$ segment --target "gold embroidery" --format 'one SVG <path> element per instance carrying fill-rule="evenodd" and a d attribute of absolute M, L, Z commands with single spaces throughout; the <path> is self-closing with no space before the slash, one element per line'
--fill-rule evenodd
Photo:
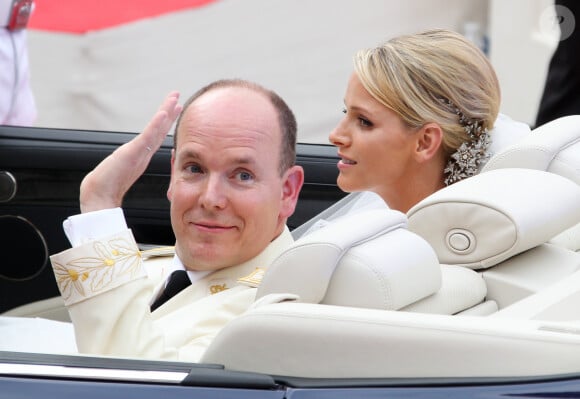
<path fill-rule="evenodd" d="M 247 276 L 240 278 L 237 280 L 238 282 L 251 287 L 258 287 L 260 284 L 264 276 L 264 274 L 266 270 L 262 268 L 256 268 L 254 271 Z"/>
<path fill-rule="evenodd" d="M 84 297 L 87 296 L 86 289 L 91 293 L 102 291 L 113 281 L 116 276 L 128 274 L 133 277 L 139 269 L 141 256 L 137 248 L 124 238 L 117 238 L 104 242 L 94 242 L 93 249 L 96 255 L 70 260 L 64 264 L 53 261 L 53 267 L 58 285 L 65 301 L 75 293 Z"/>
<path fill-rule="evenodd" d="M 78 278 L 78 273 L 74 270 L 69 270 L 68 273 L 72 281 L 76 281 Z"/>
<path fill-rule="evenodd" d="M 228 289 L 229 288 L 225 285 L 227 284 L 225 283 L 220 285 L 221 284 L 211 285 L 210 288 L 210 292 L 212 295 L 217 293 Z"/>

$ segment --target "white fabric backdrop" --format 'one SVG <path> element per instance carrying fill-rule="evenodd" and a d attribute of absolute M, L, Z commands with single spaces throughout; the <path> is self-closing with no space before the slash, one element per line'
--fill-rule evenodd
<path fill-rule="evenodd" d="M 340 118 L 347 79 L 352 69 L 351 55 L 359 48 L 373 46 L 395 35 L 437 27 L 462 31 L 465 21 L 475 21 L 487 26 L 488 4 L 487 0 L 257 0 L 219 0 L 206 6 L 82 35 L 74 35 L 36 31 L 29 31 L 29 54 L 31 63 L 32 85 L 38 105 L 37 126 L 126 131 L 140 131 L 167 92 L 176 88 L 186 98 L 204 84 L 219 78 L 238 77 L 254 80 L 279 92 L 295 111 L 299 124 L 299 140 L 303 142 L 327 142 L 328 134 Z"/>

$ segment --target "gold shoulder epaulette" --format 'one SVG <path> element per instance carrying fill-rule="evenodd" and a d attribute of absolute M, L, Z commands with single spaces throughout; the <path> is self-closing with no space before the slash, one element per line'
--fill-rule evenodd
<path fill-rule="evenodd" d="M 247 276 L 239 278 L 237 281 L 238 283 L 249 286 L 255 288 L 257 288 L 260 284 L 263 278 L 264 274 L 266 270 L 262 268 L 256 268 L 254 271 Z"/>
<path fill-rule="evenodd" d="M 163 247 L 157 247 L 144 250 L 140 250 L 141 257 L 144 259 L 156 257 L 160 257 L 173 256 L 175 253 L 175 247 L 173 246 L 167 246 Z"/>

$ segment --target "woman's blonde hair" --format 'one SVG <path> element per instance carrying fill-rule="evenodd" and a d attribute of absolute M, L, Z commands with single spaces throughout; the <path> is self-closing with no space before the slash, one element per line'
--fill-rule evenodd
<path fill-rule="evenodd" d="M 436 29 L 415 34 L 396 37 L 377 47 L 358 51 L 354 58 L 355 71 L 365 88 L 374 98 L 400 116 L 409 127 L 419 127 L 429 122 L 435 122 L 442 128 L 444 135 L 442 146 L 448 158 L 464 143 L 471 140 L 464 127 L 459 121 L 458 111 L 468 120 L 478 122 L 483 129 L 491 130 L 499 112 L 500 98 L 500 89 L 497 77 L 491 64 L 483 52 L 460 34 L 448 30 Z"/>

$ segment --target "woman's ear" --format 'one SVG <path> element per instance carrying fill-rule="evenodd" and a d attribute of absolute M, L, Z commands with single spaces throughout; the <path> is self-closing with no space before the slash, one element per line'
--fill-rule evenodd
<path fill-rule="evenodd" d="M 437 123 L 431 122 L 422 126 L 417 134 L 417 145 L 415 155 L 418 162 L 425 162 L 431 160 L 436 156 L 443 141 L 443 130 Z"/>

